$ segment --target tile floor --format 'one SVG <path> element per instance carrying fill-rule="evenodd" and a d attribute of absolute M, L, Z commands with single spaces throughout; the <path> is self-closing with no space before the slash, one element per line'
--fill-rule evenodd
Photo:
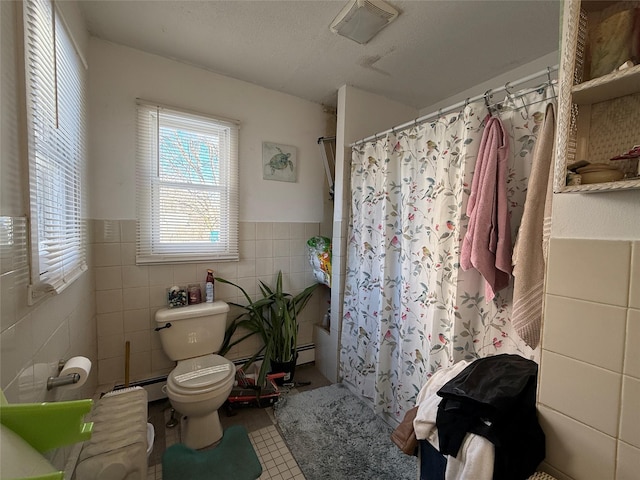
<path fill-rule="evenodd" d="M 249 433 L 249 437 L 262 466 L 263 472 L 259 480 L 305 480 L 304 476 L 278 430 L 272 407 L 241 407 L 229 410 L 224 408 L 220 410 L 220 419 L 224 429 L 232 425 L 243 425 Z M 166 399 L 149 403 L 149 422 L 154 425 L 155 433 L 154 449 L 149 458 L 147 480 L 162 480 L 162 454 L 166 448 L 180 441 L 180 425 L 173 428 L 167 428 L 166 424 L 171 418 L 170 402 Z M 295 388 L 281 388 L 281 395 L 293 395 L 302 391 L 329 385 L 329 381 L 317 370 L 313 364 L 297 366 L 294 379 L 296 383 Z"/>

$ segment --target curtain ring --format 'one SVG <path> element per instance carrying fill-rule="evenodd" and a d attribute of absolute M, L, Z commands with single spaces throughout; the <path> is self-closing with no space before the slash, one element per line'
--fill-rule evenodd
<path fill-rule="evenodd" d="M 513 95 L 513 94 L 509 89 L 509 83 L 511 82 L 506 82 L 504 86 L 504 90 L 506 91 L 508 95 Z"/>
<path fill-rule="evenodd" d="M 471 97 L 467 97 L 464 101 L 464 102 L 459 113 L 460 115 L 464 115 L 466 109 L 469 104 L 470 98 Z"/>
<path fill-rule="evenodd" d="M 551 69 L 548 65 L 547 67 L 548 83 L 551 88 L 554 98 L 557 96 L 553 85 L 553 81 L 551 77 Z"/>
<path fill-rule="evenodd" d="M 485 101 L 486 108 L 490 110 L 489 99 L 490 94 L 491 96 L 491 89 L 488 89 L 484 94 L 484 103 Z"/>

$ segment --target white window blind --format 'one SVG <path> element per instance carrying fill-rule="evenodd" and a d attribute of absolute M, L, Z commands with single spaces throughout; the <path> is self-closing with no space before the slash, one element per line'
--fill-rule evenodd
<path fill-rule="evenodd" d="M 236 122 L 182 111 L 144 102 L 138 102 L 137 201 L 138 228 L 137 263 L 171 263 L 218 260 L 238 260 L 238 127 Z"/>
<path fill-rule="evenodd" d="M 24 7 L 26 91 L 27 95 L 30 208 L 31 219 L 30 225 L 32 269 L 30 303 L 46 291 L 60 292 L 86 270 L 86 230 L 83 187 L 86 161 L 85 95 L 86 85 L 86 69 L 60 14 L 50 0 L 25 0 Z"/>

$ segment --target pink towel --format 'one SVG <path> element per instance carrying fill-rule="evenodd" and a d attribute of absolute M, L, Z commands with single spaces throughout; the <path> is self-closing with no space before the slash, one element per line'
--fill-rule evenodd
<path fill-rule="evenodd" d="M 488 120 L 484 129 L 475 169 L 467 210 L 469 218 L 468 228 L 462 245 L 460 262 L 463 269 L 476 268 L 485 280 L 485 301 L 494 299 L 496 292 L 508 286 L 511 272 L 511 239 L 506 182 L 507 170 L 508 138 L 499 118 L 493 117 Z"/>

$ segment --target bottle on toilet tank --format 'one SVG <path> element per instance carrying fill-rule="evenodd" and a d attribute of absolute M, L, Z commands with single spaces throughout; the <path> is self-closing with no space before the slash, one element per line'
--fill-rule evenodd
<path fill-rule="evenodd" d="M 214 283 L 213 270 L 209 269 L 208 268 L 207 273 L 205 289 L 205 296 L 206 302 L 210 303 L 214 301 Z"/>

